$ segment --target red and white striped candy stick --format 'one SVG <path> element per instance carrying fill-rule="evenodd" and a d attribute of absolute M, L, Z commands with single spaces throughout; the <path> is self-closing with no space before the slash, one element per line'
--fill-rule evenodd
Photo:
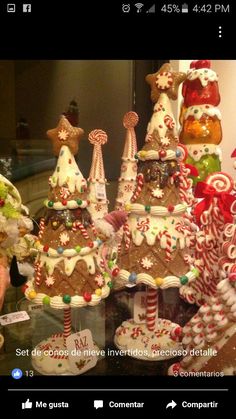
<path fill-rule="evenodd" d="M 44 232 L 45 226 L 45 219 L 43 218 L 41 218 L 39 225 L 39 231 L 38 238 L 41 239 Z"/>
<path fill-rule="evenodd" d="M 128 250 L 130 246 L 131 239 L 131 235 L 128 223 L 126 223 L 123 225 L 124 237 L 125 245 L 125 249 Z"/>
<path fill-rule="evenodd" d="M 71 308 L 68 308 L 64 309 L 64 331 L 63 335 L 64 339 L 64 346 L 66 346 L 66 341 L 67 337 L 69 337 L 71 333 Z"/>
<path fill-rule="evenodd" d="M 144 177 L 142 173 L 139 173 L 137 176 L 137 182 L 135 191 L 131 199 L 131 202 L 135 202 L 139 195 L 140 195 L 144 182 Z"/>
<path fill-rule="evenodd" d="M 39 286 L 41 281 L 41 268 L 39 263 L 37 261 L 34 266 L 35 272 L 36 273 L 35 280 L 36 285 Z"/>
<path fill-rule="evenodd" d="M 156 317 L 158 316 L 158 291 L 149 287 L 147 289 L 147 299 L 146 318 L 146 323 L 148 330 L 152 331 L 155 330 Z"/>
<path fill-rule="evenodd" d="M 161 248 L 165 248 L 166 253 L 166 255 L 165 259 L 168 263 L 171 259 L 171 235 L 165 230 L 166 231 L 160 232 L 159 237 L 160 235 L 160 239 L 162 242 L 162 246 L 163 244 L 163 237 L 164 235 L 166 239 L 165 242 L 165 247 L 164 246 Z"/>
<path fill-rule="evenodd" d="M 97 236 L 97 232 L 94 222 L 91 223 L 91 228 L 95 236 Z"/>
<path fill-rule="evenodd" d="M 88 235 L 87 231 L 82 223 L 78 221 L 75 221 L 73 224 L 72 231 L 74 231 L 74 232 L 78 230 L 78 229 L 80 230 L 82 235 L 85 239 L 89 239 L 89 235 Z"/>

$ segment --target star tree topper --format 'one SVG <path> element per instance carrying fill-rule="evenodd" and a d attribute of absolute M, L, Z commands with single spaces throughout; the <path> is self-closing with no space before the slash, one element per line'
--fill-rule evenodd
<path fill-rule="evenodd" d="M 165 93 L 170 99 L 175 100 L 177 99 L 179 85 L 186 79 L 186 74 L 181 72 L 174 72 L 170 64 L 166 62 L 156 73 L 147 75 L 146 78 L 147 83 L 151 86 L 151 100 L 155 103 L 157 102 L 161 93 Z"/>
<path fill-rule="evenodd" d="M 61 148 L 64 145 L 68 146 L 68 147 L 74 156 L 78 153 L 78 145 L 80 138 L 84 132 L 81 128 L 73 127 L 69 122 L 65 116 L 62 116 L 57 127 L 53 129 L 47 131 L 48 138 L 52 141 L 54 155 L 58 156 Z"/>

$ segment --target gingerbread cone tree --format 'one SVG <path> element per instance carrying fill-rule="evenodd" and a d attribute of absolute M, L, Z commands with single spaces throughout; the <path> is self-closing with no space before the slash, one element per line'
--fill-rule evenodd
<path fill-rule="evenodd" d="M 149 359 L 164 359 L 153 352 L 154 345 L 160 349 L 166 348 L 169 346 L 174 348 L 176 343 L 170 336 L 171 330 L 178 327 L 167 320 L 157 319 L 157 289 L 166 289 L 170 287 L 179 287 L 183 284 L 194 279 L 197 272 L 189 266 L 186 260 L 188 250 L 193 244 L 193 234 L 186 210 L 192 201 L 189 195 L 189 189 L 192 183 L 185 177 L 188 172 L 180 161 L 182 155 L 181 148 L 178 150 L 178 137 L 176 131 L 176 126 L 171 108 L 170 99 L 176 99 L 179 85 L 185 78 L 185 74 L 173 72 L 169 64 L 164 64 L 158 72 L 147 76 L 146 80 L 151 85 L 151 97 L 154 104 L 154 111 L 147 129 L 147 134 L 143 148 L 137 153 L 138 167 L 136 190 L 126 208 L 129 213 L 128 221 L 124 226 L 124 235 L 118 260 L 120 271 L 118 275 L 118 282 L 131 286 L 138 284 L 147 284 L 147 297 L 146 324 L 139 325 L 140 331 L 139 335 L 134 337 L 133 330 L 136 326 L 134 321 L 125 322 L 116 332 L 115 342 L 119 348 L 128 349 L 139 347 L 147 350 Z"/>
<path fill-rule="evenodd" d="M 129 112 L 124 115 L 123 124 L 126 129 L 126 135 L 124 148 L 122 158 L 122 162 L 120 178 L 118 180 L 118 193 L 117 195 L 115 209 L 124 209 L 125 202 L 129 202 L 134 192 L 135 188 L 137 172 L 137 161 L 135 157 L 137 150 L 137 145 L 135 131 L 134 129 L 138 122 L 138 115 L 134 112 Z"/>
<path fill-rule="evenodd" d="M 89 139 L 90 143 L 94 146 L 91 167 L 89 176 L 88 181 L 88 199 L 89 201 L 88 210 L 93 219 L 104 218 L 102 217 L 108 213 L 108 201 L 106 195 L 106 181 L 103 160 L 102 151 L 101 146 L 107 142 L 107 136 L 105 132 L 101 130 L 93 130 L 89 135 Z"/>
<path fill-rule="evenodd" d="M 78 150 L 78 141 L 83 133 L 82 129 L 72 127 L 66 118 L 62 116 L 57 127 L 47 132 L 48 137 L 52 140 L 54 152 L 58 159 L 56 168 L 53 174 L 49 179 L 50 188 L 48 198 L 45 202 L 46 210 L 46 217 L 41 220 L 38 240 L 34 245 L 38 253 L 35 265 L 35 277 L 33 281 L 29 282 L 25 294 L 27 298 L 34 302 L 51 306 L 53 309 L 65 309 L 64 335 L 60 334 L 48 339 L 39 346 L 45 349 L 49 345 L 52 350 L 65 347 L 65 340 L 70 333 L 70 307 L 94 306 L 110 294 L 109 277 L 104 274 L 99 267 L 101 262 L 98 255 L 98 248 L 102 241 L 97 238 L 95 228 L 88 210 L 87 183 L 79 169 L 74 157 Z M 70 370 L 67 356 L 60 363 L 56 357 L 48 361 L 47 357 L 43 356 L 34 358 L 34 365 L 41 373 L 63 373 Z M 99 130 L 95 136 L 97 143 L 101 141 Z"/>
<path fill-rule="evenodd" d="M 200 181 L 204 181 L 209 174 L 220 171 L 221 167 L 221 150 L 218 144 L 222 141 L 221 118 L 221 113 L 217 107 L 220 102 L 220 98 L 218 84 L 218 75 L 210 68 L 211 64 L 209 60 L 199 60 L 191 63 L 190 69 L 187 74 L 187 78 L 183 84 L 182 95 L 183 93 L 183 102 L 180 119 L 182 126 L 180 134 L 180 142 L 186 145 L 188 152 L 186 163 L 193 165 L 198 169 L 198 176 L 193 178 L 193 185 Z"/>

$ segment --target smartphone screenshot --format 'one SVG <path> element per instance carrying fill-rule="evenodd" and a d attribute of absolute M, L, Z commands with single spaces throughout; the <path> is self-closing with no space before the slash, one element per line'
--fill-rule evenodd
<path fill-rule="evenodd" d="M 56 416 L 85 412 L 93 418 L 118 414 L 142 417 L 151 410 L 159 417 L 216 415 L 233 406 L 235 394 L 236 354 L 236 155 L 235 129 L 236 55 L 233 43 L 234 37 L 235 5 L 230 1 L 147 1 L 143 0 L 92 3 L 54 2 L 2 2 L 0 8 L 1 37 L 0 52 L 0 388 L 2 404 L 10 413 L 22 418 L 34 415 Z"/>

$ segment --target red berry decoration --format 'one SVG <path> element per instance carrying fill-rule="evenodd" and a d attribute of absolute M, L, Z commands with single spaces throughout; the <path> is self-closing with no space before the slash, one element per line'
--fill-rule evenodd
<path fill-rule="evenodd" d="M 174 206 L 172 205 L 168 205 L 167 208 L 168 212 L 172 213 L 174 210 Z"/>
<path fill-rule="evenodd" d="M 47 253 L 49 249 L 49 245 L 44 245 L 43 247 L 43 251 Z"/>
<path fill-rule="evenodd" d="M 5 200 L 4 199 L 0 199 L 0 207 L 3 207 L 5 204 Z"/>
<path fill-rule="evenodd" d="M 90 302 L 92 298 L 91 294 L 88 292 L 84 292 L 83 296 L 85 301 L 88 302 Z"/>
<path fill-rule="evenodd" d="M 116 268 L 112 270 L 112 276 L 115 277 L 119 274 L 119 268 Z"/>
<path fill-rule="evenodd" d="M 167 153 L 166 152 L 165 150 L 160 150 L 159 153 L 160 158 L 165 158 Z"/>
<path fill-rule="evenodd" d="M 26 289 L 27 291 L 28 285 L 26 284 L 24 284 L 21 288 L 22 293 L 25 293 Z"/>
<path fill-rule="evenodd" d="M 67 205 L 67 201 L 63 199 L 61 202 L 63 206 L 66 206 Z"/>

